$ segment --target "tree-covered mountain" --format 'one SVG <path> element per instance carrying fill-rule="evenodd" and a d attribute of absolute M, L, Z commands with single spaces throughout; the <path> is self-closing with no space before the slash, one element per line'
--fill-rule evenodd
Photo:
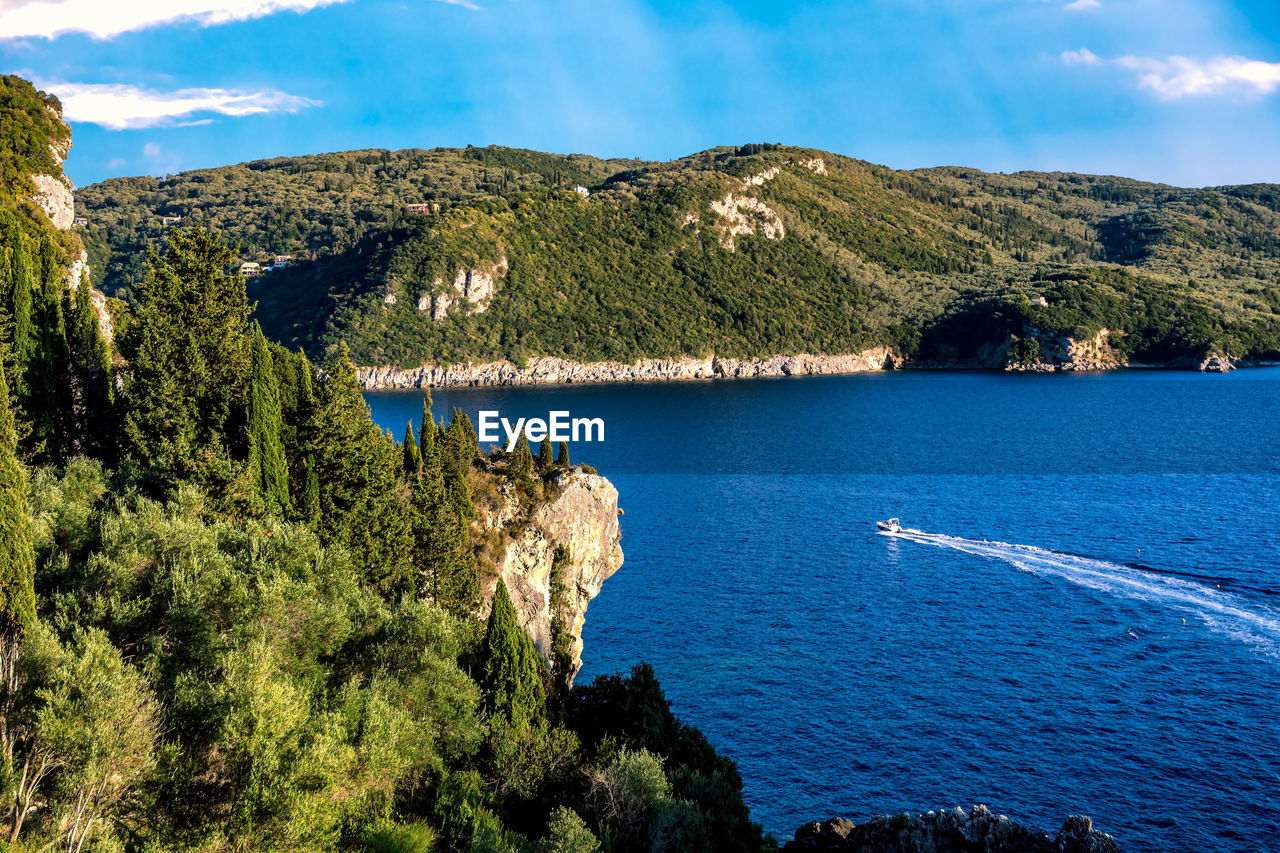
<path fill-rule="evenodd" d="M 1269 185 L 1193 190 L 1110 177 L 1031 173 L 1002 175 L 957 168 L 897 171 L 830 153 L 772 145 L 714 149 L 668 163 L 624 163 L 495 148 L 318 155 L 191 172 L 165 179 L 114 179 L 80 191 L 88 242 L 121 290 L 134 280 L 118 257 L 132 257 L 141 241 L 163 237 L 157 214 L 180 214 L 222 229 L 248 260 L 266 252 L 314 250 L 315 256 L 250 282 L 263 327 L 272 337 L 319 355 L 346 341 L 358 363 L 402 365 L 554 355 L 583 360 L 714 354 L 739 357 L 805 352 L 844 353 L 883 343 L 926 362 L 962 359 L 1029 326 L 1086 338 L 1105 326 L 1121 356 L 1157 361 L 1215 353 L 1257 357 L 1280 349 L 1280 188 Z M 419 213 L 406 204 L 437 202 Z"/>

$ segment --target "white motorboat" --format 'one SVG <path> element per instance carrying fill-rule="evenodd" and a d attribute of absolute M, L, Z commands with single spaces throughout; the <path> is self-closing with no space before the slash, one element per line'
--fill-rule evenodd
<path fill-rule="evenodd" d="M 899 533 L 902 529 L 898 518 L 894 517 L 884 521 L 878 521 L 877 526 L 879 530 L 892 533 Z"/>

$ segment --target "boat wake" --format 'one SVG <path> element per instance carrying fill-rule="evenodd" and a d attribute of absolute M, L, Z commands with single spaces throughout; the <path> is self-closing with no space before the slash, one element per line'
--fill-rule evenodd
<path fill-rule="evenodd" d="M 1145 570 L 1132 566 L 1025 545 L 970 539 L 905 528 L 888 536 L 1003 561 L 1040 577 L 1055 578 L 1105 593 L 1177 610 L 1183 616 L 1194 616 L 1212 629 L 1248 644 L 1267 656 L 1280 661 L 1280 613 L 1231 593 L 1177 576 Z"/>

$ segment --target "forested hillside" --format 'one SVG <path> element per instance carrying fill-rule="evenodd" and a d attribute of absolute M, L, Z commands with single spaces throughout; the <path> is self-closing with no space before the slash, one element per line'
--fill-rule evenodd
<path fill-rule="evenodd" d="M 25 128 L 5 136 L 6 190 L 0 197 L 0 849 L 8 853 L 147 851 L 483 851 L 567 853 L 696 850 L 756 852 L 776 847 L 749 818 L 735 765 L 673 715 L 650 668 L 572 687 L 564 620 L 553 615 L 553 646 L 542 656 L 521 622 L 494 562 L 535 511 L 588 469 L 570 466 L 565 447 L 482 454 L 465 414 L 437 423 L 429 411 L 397 441 L 372 423 L 345 348 L 318 369 L 305 355 L 269 342 L 257 327 L 229 246 L 200 226 L 169 230 L 164 246 L 143 256 L 145 275 L 130 287 L 131 320 L 110 342 L 103 337 L 83 281 L 71 288 L 74 235 L 57 232 L 30 199 L 24 169 L 51 167 L 29 154 L 62 139 L 57 103 L 16 78 L 7 78 L 0 126 Z M 509 527 L 479 523 L 497 504 L 508 514 Z M 556 551 L 551 581 L 573 555 Z"/>
<path fill-rule="evenodd" d="M 495 148 L 321 155 L 189 173 L 166 180 L 116 179 L 80 192 L 89 242 L 108 262 L 117 289 L 137 280 L 112 253 L 130 256 L 145 237 L 161 238 L 158 213 L 178 214 L 222 227 L 248 260 L 265 251 L 300 253 L 297 261 L 250 283 L 265 331 L 274 338 L 322 356 L 346 341 L 358 363 L 400 365 L 556 355 L 584 361 L 691 355 L 745 357 L 802 352 L 845 353 L 884 343 L 926 364 L 964 361 L 985 345 L 1008 339 L 1028 326 L 1084 338 L 1108 327 L 1121 357 L 1158 362 L 1218 353 L 1257 358 L 1280 350 L 1280 193 L 1274 185 L 1190 190 L 1114 178 L 1061 174 L 995 175 L 955 168 L 900 172 L 829 153 L 772 145 L 714 149 L 669 163 L 624 163 Z M 365 163 L 353 178 L 341 164 Z M 415 213 L 404 205 L 437 202 Z"/>

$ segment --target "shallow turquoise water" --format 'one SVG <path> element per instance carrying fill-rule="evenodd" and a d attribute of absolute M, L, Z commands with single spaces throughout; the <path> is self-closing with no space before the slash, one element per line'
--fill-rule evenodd
<path fill-rule="evenodd" d="M 1280 443 L 1280 369 L 1260 369 L 1223 376 L 1139 371 L 1100 375 L 1012 376 L 971 373 L 896 373 L 751 381 L 437 391 L 435 411 L 497 409 L 510 419 L 561 410 L 606 420 L 605 443 L 573 445 L 572 456 L 600 468 L 621 490 L 626 563 L 588 610 L 584 678 L 650 661 L 678 712 L 739 762 L 755 818 L 781 837 L 810 819 L 988 803 L 996 810 L 1052 828 L 1069 812 L 1088 813 L 1129 850 L 1280 849 Z M 398 435 L 422 405 L 416 392 L 370 393 L 375 419 Z M 918 532 L 892 538 L 874 533 L 872 521 L 893 515 Z"/>

